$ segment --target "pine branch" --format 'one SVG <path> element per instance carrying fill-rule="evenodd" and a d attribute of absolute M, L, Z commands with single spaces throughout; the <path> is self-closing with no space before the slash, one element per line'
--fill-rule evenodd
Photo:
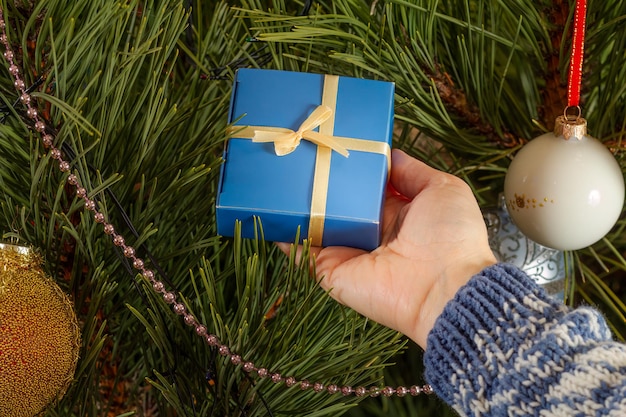
<path fill-rule="evenodd" d="M 107 215 L 135 248 L 145 243 L 189 308 L 229 345 L 256 363 L 303 377 L 348 384 L 376 383 L 402 344 L 397 335 L 332 302 L 310 279 L 309 271 L 261 241 L 224 240 L 215 236 L 214 203 L 234 70 L 243 66 L 322 72 L 395 81 L 397 94 L 396 145 L 467 180 L 482 204 L 494 203 L 515 145 L 534 136 L 554 117 L 562 91 L 568 13 L 548 18 L 556 6 L 545 2 L 446 2 L 392 0 L 373 2 L 345 0 L 311 2 L 244 0 L 237 2 L 130 1 L 122 4 L 99 0 L 79 0 L 70 4 L 45 1 L 4 4 L 10 39 L 29 85 L 41 80 L 36 97 L 41 114 L 56 133 L 58 145 L 75 153 L 71 166 Z M 99 416 L 130 413 L 145 416 L 203 415 L 340 414 L 356 403 L 357 399 L 310 394 L 250 378 L 200 341 L 145 285 L 90 217 L 86 215 L 22 117 L 23 110 L 8 76 L 1 76 L 0 93 L 3 121 L 0 125 L 0 230 L 5 238 L 38 246 L 46 256 L 48 270 L 73 298 L 83 326 L 83 350 L 75 384 L 50 415 Z M 590 3 L 584 95 L 585 112 L 591 130 L 613 147 L 622 161 L 626 74 L 620 59 L 625 43 L 626 6 L 616 0 Z M 600 305 L 610 318 L 617 336 L 624 338 L 623 276 L 626 221 L 621 220 L 605 241 L 570 256 L 575 259 L 570 289 L 575 298 Z M 138 233 L 133 237 L 109 194 L 114 193 Z M 377 404 L 404 415 L 413 406 Z"/>
<path fill-rule="evenodd" d="M 16 31 L 26 34 L 12 39 L 15 44 L 37 39 L 31 50 L 22 45 L 25 68 L 42 68 L 47 77 L 36 99 L 51 129 L 56 130 L 56 143 L 72 158 L 72 169 L 105 213 L 135 248 L 144 242 L 158 260 L 172 284 L 186 298 L 189 307 L 231 345 L 259 363 L 307 377 L 355 384 L 377 382 L 390 357 L 401 347 L 398 336 L 335 304 L 315 286 L 306 269 L 285 269 L 283 256 L 261 243 L 233 247 L 215 236 L 213 208 L 230 94 L 229 83 L 202 81 L 204 70 L 244 58 L 252 64 L 256 44 L 244 41 L 251 34 L 243 21 L 234 19 L 226 3 L 218 2 L 192 16 L 192 41 L 204 38 L 191 48 L 187 28 L 188 16 L 178 2 L 132 2 L 125 5 L 82 0 L 70 8 L 51 2 L 39 2 L 20 19 L 12 19 Z M 358 400 L 307 393 L 287 394 L 284 387 L 253 381 L 218 356 L 215 388 L 209 389 L 205 378 L 214 354 L 138 280 L 100 228 L 82 209 L 82 204 L 74 198 L 36 139 L 22 140 L 28 130 L 22 118 L 12 115 L 1 132 L 0 144 L 9 168 L 0 174 L 7 225 L 21 220 L 12 235 L 44 248 L 50 269 L 61 271 L 84 324 L 84 346 L 77 384 L 49 415 L 101 415 L 158 410 L 159 415 L 268 414 L 269 410 L 331 414 Z M 139 236 L 130 238 L 108 192 L 113 192 L 127 212 Z M 16 99 L 13 85 L 1 84 L 4 102 L 11 107 Z M 262 319 L 280 295 L 284 299 L 274 320 Z M 181 61 L 177 47 L 187 55 L 187 66 Z M 205 19 L 234 22 L 228 25 L 210 23 Z M 203 271 L 203 282 L 188 271 Z M 206 35 L 196 28 L 212 28 Z M 269 54 L 276 63 L 283 57 Z"/>
<path fill-rule="evenodd" d="M 335 3 L 332 12 L 318 8 L 314 17 L 286 17 L 259 10 L 241 10 L 257 24 L 253 29 L 261 32 L 257 38 L 272 44 L 289 44 L 292 52 L 287 57 L 312 65 L 325 72 L 349 73 L 394 81 L 399 95 L 407 99 L 397 107 L 399 115 L 428 135 L 458 150 L 478 155 L 494 151 L 494 146 L 485 146 L 485 141 L 477 138 L 486 134 L 496 143 L 510 143 L 512 138 L 527 137 L 532 128 L 530 124 L 531 116 L 524 119 L 524 115 L 535 112 L 534 105 L 525 108 L 514 90 L 518 80 L 506 77 L 515 64 L 527 68 L 531 62 L 539 62 L 540 55 L 539 38 L 534 36 L 527 24 L 515 17 L 514 11 L 504 8 L 498 12 L 494 10 L 482 21 L 467 23 L 448 14 L 400 1 L 388 4 L 381 16 L 355 15 L 353 8 L 342 2 Z M 492 56 L 486 68 L 479 67 L 476 62 L 484 62 L 484 55 Z M 513 94 L 517 95 L 515 101 L 503 98 Z M 487 24 L 495 30 L 489 31 L 482 28 Z M 309 45 L 315 43 L 314 51 L 308 52 Z M 537 60 L 529 60 L 527 54 L 532 54 Z M 476 40 L 469 43 L 465 42 L 466 37 Z M 441 40 L 441 44 L 434 44 L 433 40 Z M 522 33 L 528 37 L 521 39 Z"/>
<path fill-rule="evenodd" d="M 549 34 L 551 41 L 546 59 L 547 63 L 545 75 L 545 88 L 542 89 L 542 99 L 541 116 L 548 130 L 552 130 L 557 116 L 562 115 L 567 103 L 567 81 L 563 73 L 566 51 L 565 47 L 566 41 L 570 37 L 564 36 L 569 25 L 570 13 L 569 2 L 565 1 L 556 1 L 548 8 L 545 11 L 547 23 L 550 25 Z"/>
<path fill-rule="evenodd" d="M 500 134 L 497 133 L 495 128 L 490 124 L 484 121 L 477 106 L 470 103 L 465 93 L 455 87 L 454 83 L 448 74 L 442 72 L 436 68 L 436 72 L 431 77 L 438 94 L 446 105 L 449 112 L 454 114 L 464 121 L 469 128 L 475 130 L 486 139 L 487 142 L 495 144 L 501 148 L 513 148 L 525 144 L 528 140 L 523 138 L 517 137 L 513 134 L 505 130 Z"/>

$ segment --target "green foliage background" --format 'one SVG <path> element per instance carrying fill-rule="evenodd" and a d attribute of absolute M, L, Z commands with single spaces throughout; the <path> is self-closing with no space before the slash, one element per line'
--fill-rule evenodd
<path fill-rule="evenodd" d="M 75 150 L 72 169 L 114 225 L 144 258 L 148 249 L 167 274 L 166 280 L 202 322 L 234 350 L 259 365 L 312 380 L 341 384 L 421 384 L 420 353 L 414 346 L 399 356 L 406 343 L 400 336 L 333 302 L 310 278 L 308 271 L 268 243 L 216 237 L 214 217 L 215 190 L 224 143 L 231 84 L 235 69 L 242 66 L 329 73 L 396 82 L 396 131 L 394 145 L 468 181 L 482 206 L 495 205 L 510 158 L 522 144 L 546 130 L 564 107 L 572 9 L 568 1 L 346 0 L 308 2 L 273 0 L 206 1 L 2 0 L 9 39 L 28 85 L 41 81 L 34 94 L 40 114 L 56 132 L 56 145 Z M 28 123 L 3 59 L 0 80 L 3 120 L 0 126 L 0 231 L 6 241 L 35 246 L 46 257 L 46 269 L 73 298 L 83 331 L 83 347 L 75 382 L 63 400 L 47 411 L 47 416 L 173 416 L 340 415 L 440 415 L 453 413 L 434 398 L 369 399 L 353 409 L 359 398 L 313 394 L 248 377 L 205 345 L 133 272 L 102 230 L 84 210 Z M 626 4 L 616 0 L 591 0 L 588 7 L 583 107 L 592 135 L 604 140 L 624 167 L 622 143 L 626 129 L 626 70 L 622 64 L 626 48 Z M 568 278 L 568 303 L 594 303 L 607 314 L 619 340 L 626 336 L 624 294 L 624 220 L 620 221 L 608 236 L 594 246 L 568 255 L 573 273 Z M 137 234 L 125 227 L 114 200 L 128 213 Z M 281 296 L 283 300 L 274 319 L 264 318 Z"/>

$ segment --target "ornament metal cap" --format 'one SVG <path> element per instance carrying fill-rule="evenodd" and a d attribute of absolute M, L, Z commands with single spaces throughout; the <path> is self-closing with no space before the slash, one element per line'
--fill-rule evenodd
<path fill-rule="evenodd" d="M 31 254 L 31 249 L 28 247 L 5 243 L 0 242 L 0 250 L 11 250 L 20 254 L 25 255 Z"/>
<path fill-rule="evenodd" d="M 576 106 L 577 114 L 573 115 L 568 113 L 569 108 L 565 109 L 564 114 L 556 118 L 554 132 L 555 136 L 562 136 L 567 140 L 573 137 L 580 140 L 587 134 L 587 121 L 581 115 L 580 107 Z"/>

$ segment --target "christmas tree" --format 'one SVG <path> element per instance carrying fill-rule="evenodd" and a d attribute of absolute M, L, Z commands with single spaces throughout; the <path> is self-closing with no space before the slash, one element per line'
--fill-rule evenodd
<path fill-rule="evenodd" d="M 44 260 L 42 268 L 72 300 L 81 332 L 80 356 L 71 385 L 45 412 L 47 416 L 151 416 L 414 415 L 454 415 L 433 396 L 342 395 L 341 387 L 421 386 L 421 352 L 401 336 L 334 302 L 315 282 L 306 254 L 300 263 L 263 240 L 262 224 L 257 239 L 218 237 L 215 220 L 216 191 L 227 133 L 229 103 L 236 69 L 250 67 L 330 74 L 395 82 L 395 147 L 468 181 L 483 208 L 496 206 L 510 161 L 523 144 L 551 129 L 566 105 L 573 1 L 467 1 L 399 0 L 272 1 L 80 0 L 1 1 L 7 43 L 14 53 L 2 60 L 0 146 L 0 231 L 4 242 L 33 247 Z M 626 133 L 626 72 L 622 64 L 626 47 L 626 4 L 617 0 L 589 1 L 581 104 L 592 136 L 600 139 L 623 166 L 622 139 Z M 624 220 L 620 220 L 605 238 L 588 248 L 567 253 L 565 302 L 595 304 L 606 314 L 618 340 L 626 337 Z M 290 384 L 287 374 L 325 385 L 319 391 Z M 159 279 L 138 272 L 134 259 L 141 259 Z M 14 74 L 18 73 L 31 100 L 20 95 Z M 255 372 L 245 372 L 246 360 L 254 364 Z M 207 335 L 216 335 L 220 342 L 207 341 Z"/>

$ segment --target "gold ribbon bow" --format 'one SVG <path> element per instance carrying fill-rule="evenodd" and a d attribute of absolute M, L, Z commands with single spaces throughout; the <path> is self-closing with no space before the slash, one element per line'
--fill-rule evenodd
<path fill-rule="evenodd" d="M 348 149 L 358 151 L 382 154 L 387 158 L 388 172 L 391 165 L 391 150 L 388 143 L 369 140 L 334 136 L 334 112 L 338 88 L 339 76 L 325 75 L 322 102 L 305 120 L 296 131 L 287 128 L 259 126 L 232 126 L 229 130 L 229 136 L 235 138 L 250 139 L 254 142 L 273 142 L 276 155 L 283 156 L 293 152 L 299 145 L 302 139 L 315 143 L 317 147 L 308 234 L 312 246 L 321 246 L 324 226 L 328 185 L 329 180 L 332 151 L 336 151 L 344 157 L 349 157 Z M 319 127 L 319 132 L 312 130 Z"/>
<path fill-rule="evenodd" d="M 348 150 L 343 146 L 332 136 L 318 132 L 313 130 L 321 125 L 332 117 L 334 111 L 329 107 L 324 105 L 320 105 L 309 115 L 296 131 L 287 128 L 258 126 L 248 126 L 240 130 L 234 130 L 237 126 L 232 126 L 233 133 L 237 132 L 235 137 L 251 138 L 253 142 L 262 143 L 273 142 L 276 156 L 284 156 L 294 151 L 299 145 L 303 138 L 319 146 L 323 146 L 331 149 L 346 157 L 350 156 Z"/>

